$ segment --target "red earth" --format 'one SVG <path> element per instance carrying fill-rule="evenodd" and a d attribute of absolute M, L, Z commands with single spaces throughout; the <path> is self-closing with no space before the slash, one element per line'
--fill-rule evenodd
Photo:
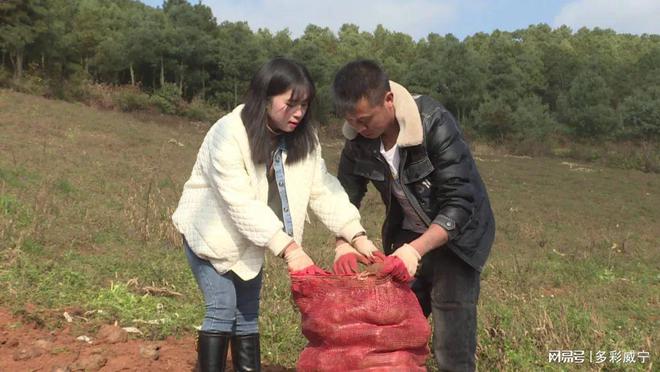
<path fill-rule="evenodd" d="M 95 335 L 88 335 L 92 339 L 90 343 L 76 339 L 69 326 L 51 331 L 13 315 L 8 310 L 0 308 L 0 372 L 25 371 L 139 371 L 194 371 L 196 362 L 195 341 L 192 336 L 177 339 L 172 337 L 158 341 L 141 340 L 130 337 L 118 327 L 111 325 L 103 326 Z M 292 369 L 276 366 L 263 366 L 262 370 L 270 372 L 292 371 Z"/>

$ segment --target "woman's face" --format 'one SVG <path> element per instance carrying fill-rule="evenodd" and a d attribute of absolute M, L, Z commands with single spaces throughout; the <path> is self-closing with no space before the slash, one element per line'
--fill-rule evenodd
<path fill-rule="evenodd" d="M 273 131 L 287 132 L 288 133 L 293 132 L 303 119 L 308 108 L 308 99 L 307 95 L 302 96 L 302 98 L 298 100 L 293 100 L 293 90 L 290 89 L 283 93 L 272 97 L 268 110 L 268 116 L 269 120 L 268 124 Z"/>

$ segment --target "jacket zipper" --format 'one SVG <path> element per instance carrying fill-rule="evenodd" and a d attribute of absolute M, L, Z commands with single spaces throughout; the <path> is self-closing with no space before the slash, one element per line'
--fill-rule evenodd
<path fill-rule="evenodd" d="M 404 163 L 407 158 L 407 151 L 403 151 L 401 155 L 401 160 L 399 166 L 399 178 L 394 182 L 397 182 L 403 191 L 409 203 L 410 203 L 420 219 L 425 223 L 427 228 L 431 225 L 431 220 L 421 208 L 416 198 L 409 191 L 407 187 L 401 182 L 402 176 L 401 178 Z"/>
<path fill-rule="evenodd" d="M 373 150 L 375 155 L 376 155 L 376 159 L 384 165 L 389 175 L 389 179 L 393 179 L 389 166 L 382 156 L 382 154 L 378 151 Z M 388 184 L 388 202 L 386 206 L 386 221 L 389 221 L 389 217 L 391 206 L 392 192 L 391 188 L 391 184 Z"/>

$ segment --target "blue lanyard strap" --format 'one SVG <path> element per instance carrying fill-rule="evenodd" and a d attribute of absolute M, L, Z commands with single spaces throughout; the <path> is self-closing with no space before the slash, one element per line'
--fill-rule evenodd
<path fill-rule="evenodd" d="M 282 209 L 282 214 L 285 231 L 289 236 L 293 237 L 293 227 L 286 190 L 282 155 L 286 150 L 286 146 L 284 138 L 281 138 L 279 142 L 278 147 L 274 155 L 273 164 L 277 188 L 279 193 Z"/>

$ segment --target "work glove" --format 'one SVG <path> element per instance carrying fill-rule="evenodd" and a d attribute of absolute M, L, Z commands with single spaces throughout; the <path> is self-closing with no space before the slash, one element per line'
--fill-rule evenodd
<path fill-rule="evenodd" d="M 340 275 L 348 275 L 358 273 L 358 262 L 367 265 L 371 262 L 369 258 L 359 252 L 348 243 L 343 243 L 335 248 L 335 255 L 333 267 L 333 273 Z"/>
<path fill-rule="evenodd" d="M 386 257 L 381 270 L 376 274 L 380 277 L 391 276 L 396 280 L 407 282 L 412 280 L 417 269 L 421 257 L 417 250 L 408 244 L 404 244 L 391 255 Z"/>
<path fill-rule="evenodd" d="M 385 259 L 385 255 L 376 247 L 372 241 L 368 239 L 366 235 L 361 235 L 356 238 L 351 242 L 353 247 L 361 254 L 368 258 L 373 263 L 377 263 L 381 262 Z"/>
<path fill-rule="evenodd" d="M 332 274 L 324 270 L 313 264 L 301 270 L 295 271 L 291 271 L 290 274 L 292 276 L 308 276 L 312 275 L 319 276 L 325 276 L 330 275 Z"/>
<path fill-rule="evenodd" d="M 376 274 L 378 278 L 389 277 L 397 281 L 403 282 L 405 283 L 410 282 L 413 278 L 409 273 L 403 262 L 400 258 L 396 256 L 391 255 L 386 257 L 382 265 L 382 267 Z"/>
<path fill-rule="evenodd" d="M 310 266 L 314 265 L 314 263 L 310 257 L 306 254 L 302 248 L 296 244 L 295 248 L 289 250 L 284 253 L 284 258 L 290 272 L 297 272 L 302 270 Z"/>

